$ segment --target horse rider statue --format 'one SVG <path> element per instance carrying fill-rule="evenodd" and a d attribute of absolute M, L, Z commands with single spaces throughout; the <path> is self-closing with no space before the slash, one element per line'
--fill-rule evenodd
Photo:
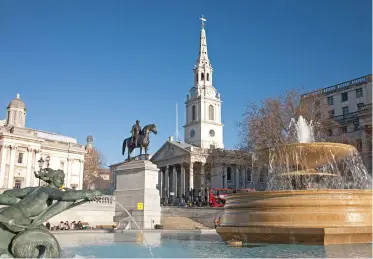
<path fill-rule="evenodd" d="M 133 125 L 132 128 L 131 132 L 132 136 L 131 135 L 132 140 L 132 144 L 133 143 L 135 147 L 137 147 L 139 136 L 141 132 L 140 120 L 136 120 L 136 124 Z"/>

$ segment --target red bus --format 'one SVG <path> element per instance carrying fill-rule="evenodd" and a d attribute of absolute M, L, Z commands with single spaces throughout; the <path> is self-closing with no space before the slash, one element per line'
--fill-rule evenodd
<path fill-rule="evenodd" d="M 213 188 L 211 189 L 210 190 L 209 197 L 209 201 L 210 207 L 224 207 L 225 203 L 225 197 L 232 194 L 246 192 L 253 192 L 256 190 L 251 188 L 243 189 L 219 188 Z"/>

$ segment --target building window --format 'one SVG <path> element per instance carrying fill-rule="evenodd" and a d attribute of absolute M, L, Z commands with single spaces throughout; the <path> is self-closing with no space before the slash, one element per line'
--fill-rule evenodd
<path fill-rule="evenodd" d="M 60 170 L 64 170 L 64 162 L 62 160 L 60 163 Z"/>
<path fill-rule="evenodd" d="M 259 181 L 260 183 L 264 183 L 264 173 L 265 172 L 261 171 L 259 177 Z"/>
<path fill-rule="evenodd" d="M 23 163 L 23 153 L 18 153 L 18 163 L 21 164 Z"/>
<path fill-rule="evenodd" d="M 358 102 L 357 107 L 360 112 L 361 109 L 362 111 L 364 107 L 364 103 L 359 103 Z"/>
<path fill-rule="evenodd" d="M 214 120 L 214 109 L 213 105 L 209 105 L 209 120 Z"/>
<path fill-rule="evenodd" d="M 192 107 L 192 119 L 193 121 L 196 120 L 196 108 L 194 104 Z"/>
<path fill-rule="evenodd" d="M 215 149 L 215 145 L 210 145 L 210 149 Z"/>
<path fill-rule="evenodd" d="M 333 105 L 333 100 L 334 102 L 333 96 L 329 96 L 328 98 L 327 96 L 327 102 L 329 105 Z"/>
<path fill-rule="evenodd" d="M 358 119 L 354 124 L 354 131 L 358 131 L 360 127 Z"/>
<path fill-rule="evenodd" d="M 201 81 L 204 81 L 204 73 L 201 73 Z"/>
<path fill-rule="evenodd" d="M 195 81 L 198 82 L 198 73 L 196 73 L 195 77 Z"/>
<path fill-rule="evenodd" d="M 361 88 L 357 89 L 356 90 L 356 98 L 364 97 L 363 96 L 363 89 Z"/>
<path fill-rule="evenodd" d="M 332 129 L 328 129 L 327 132 L 328 136 L 332 136 L 333 134 L 333 130 Z"/>
<path fill-rule="evenodd" d="M 343 126 L 342 128 L 341 126 L 341 132 L 343 133 L 347 133 L 347 126 Z"/>
<path fill-rule="evenodd" d="M 231 167 L 227 167 L 227 181 L 232 181 L 232 176 Z"/>
<path fill-rule="evenodd" d="M 329 113 L 329 117 L 332 118 L 334 117 L 334 110 L 330 110 Z"/>
<path fill-rule="evenodd" d="M 341 101 L 343 102 L 348 101 L 348 94 L 349 93 L 345 92 L 341 94 Z"/>
<path fill-rule="evenodd" d="M 14 188 L 16 189 L 20 189 L 21 187 L 21 181 L 19 180 L 15 180 L 15 184 Z"/>
<path fill-rule="evenodd" d="M 206 76 L 206 80 L 209 81 L 209 73 L 207 73 Z"/>
<path fill-rule="evenodd" d="M 252 180 L 252 174 L 250 169 L 249 168 L 246 172 L 246 182 L 251 182 Z"/>
<path fill-rule="evenodd" d="M 350 107 L 346 106 L 342 108 L 342 111 L 343 115 L 347 115 L 349 112 L 349 108 Z"/>

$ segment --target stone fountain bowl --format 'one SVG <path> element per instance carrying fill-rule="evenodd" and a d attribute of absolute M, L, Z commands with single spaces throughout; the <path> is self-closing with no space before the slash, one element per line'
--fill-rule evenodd
<path fill-rule="evenodd" d="M 372 190 L 359 190 L 312 190 L 290 191 L 275 191 L 253 192 L 233 195 L 226 197 L 226 202 L 221 220 L 221 226 L 216 229 L 218 233 L 224 241 L 239 240 L 247 243 L 318 244 L 324 245 L 333 244 L 360 243 L 371 243 L 372 239 Z"/>
<path fill-rule="evenodd" d="M 311 143 L 298 143 L 282 145 L 277 147 L 258 150 L 256 154 L 258 158 L 257 163 L 262 164 L 282 165 L 297 166 L 301 169 L 305 169 L 314 168 L 330 164 L 330 162 L 341 160 L 349 157 L 357 151 L 355 147 L 346 144 L 325 142 L 315 142 Z"/>

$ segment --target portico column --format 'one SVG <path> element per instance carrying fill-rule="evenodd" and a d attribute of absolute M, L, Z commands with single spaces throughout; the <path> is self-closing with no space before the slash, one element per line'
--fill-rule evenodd
<path fill-rule="evenodd" d="M 10 165 L 8 181 L 8 187 L 9 189 L 13 189 L 14 187 L 14 174 L 15 158 L 16 154 L 17 146 L 12 146 L 11 149 L 10 161 Z"/>
<path fill-rule="evenodd" d="M 162 183 L 163 181 L 162 177 L 163 179 L 163 173 L 161 168 L 158 173 L 159 174 L 158 179 L 159 193 L 161 200 L 163 197 L 163 187 Z"/>
<path fill-rule="evenodd" d="M 201 195 L 204 200 L 205 192 L 204 194 L 205 188 L 204 190 L 206 183 L 205 168 L 203 162 L 201 165 L 201 187 L 200 185 Z"/>
<path fill-rule="evenodd" d="M 0 171 L 0 188 L 2 188 L 4 187 L 5 173 L 6 164 L 6 160 L 8 153 L 8 146 L 4 145 L 2 147 L 1 154 Z"/>
<path fill-rule="evenodd" d="M 165 171 L 165 198 L 169 198 L 169 165 L 167 165 Z"/>
<path fill-rule="evenodd" d="M 72 167 L 73 159 L 71 158 L 69 158 L 67 159 L 68 163 L 68 171 L 66 175 L 67 176 L 66 179 L 67 177 L 66 182 L 66 186 L 67 188 L 71 188 L 71 181 Z"/>
<path fill-rule="evenodd" d="M 173 201 L 177 200 L 176 199 L 178 189 L 177 191 L 177 176 L 176 165 L 174 165 L 172 166 L 173 172 L 173 177 L 172 190 L 174 194 L 173 197 Z"/>
<path fill-rule="evenodd" d="M 224 188 L 228 188 L 228 184 L 227 177 L 228 176 L 227 173 L 228 170 L 226 169 L 229 167 L 223 166 L 224 176 L 225 174 L 224 181 Z"/>
<path fill-rule="evenodd" d="M 33 150 L 32 148 L 28 148 L 27 151 L 28 151 L 27 156 L 27 167 L 26 172 L 25 187 L 30 187 L 32 182 L 31 180 L 32 172 L 32 162 Z"/>
<path fill-rule="evenodd" d="M 193 168 L 193 164 L 194 164 L 191 160 L 190 164 L 189 173 L 189 189 L 193 189 L 194 187 L 194 179 Z"/>
<path fill-rule="evenodd" d="M 237 189 L 241 188 L 240 185 L 240 176 L 239 167 L 237 164 L 235 167 L 236 184 L 236 186 L 235 184 L 236 188 Z"/>
<path fill-rule="evenodd" d="M 180 176 L 181 180 L 180 189 L 182 190 L 180 190 L 181 192 L 180 197 L 185 194 L 185 169 L 182 163 L 181 166 L 181 171 Z"/>

